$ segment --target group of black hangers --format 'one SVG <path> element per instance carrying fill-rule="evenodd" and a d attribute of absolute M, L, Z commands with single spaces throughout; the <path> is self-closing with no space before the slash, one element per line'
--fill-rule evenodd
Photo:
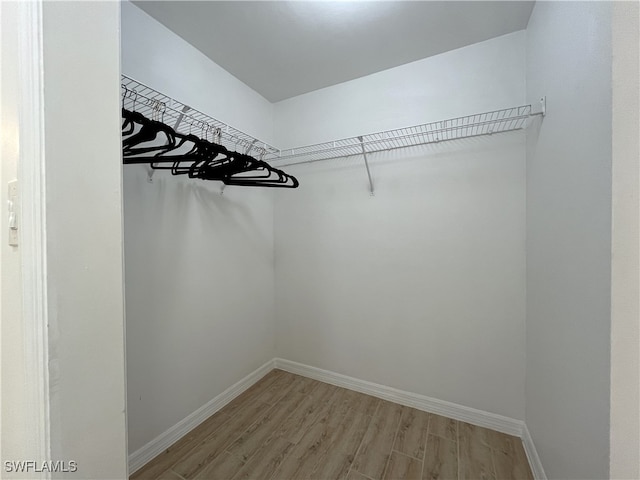
<path fill-rule="evenodd" d="M 246 154 L 230 151 L 222 145 L 199 137 L 190 133 L 186 134 L 179 133 L 161 121 L 150 119 L 137 112 L 122 108 L 123 163 L 128 164 L 149 164 L 153 169 L 170 170 L 173 175 L 187 175 L 191 178 L 199 178 L 205 180 L 218 180 L 227 185 L 291 188 L 299 187 L 297 179 L 264 162 Z M 219 128 L 215 134 L 220 138 Z"/>

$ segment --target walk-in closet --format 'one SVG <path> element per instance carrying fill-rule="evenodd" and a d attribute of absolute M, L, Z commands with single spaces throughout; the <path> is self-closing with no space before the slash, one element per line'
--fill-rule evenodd
<path fill-rule="evenodd" d="M 55 467 L 52 478 L 159 480 L 224 480 L 579 479 L 638 478 L 637 454 L 640 443 L 638 320 L 638 1 L 157 1 L 57 2 L 1 2 L 2 195 L 9 200 L 8 222 L 2 230 L 2 464 L 8 480 Z"/>
<path fill-rule="evenodd" d="M 259 479 L 541 478 L 544 465 L 557 477 L 605 478 L 607 469 L 607 394 L 610 222 L 610 131 L 602 126 L 610 114 L 609 5 L 602 3 L 490 2 L 135 2 L 122 4 L 122 62 L 123 154 L 128 436 L 132 479 Z"/>

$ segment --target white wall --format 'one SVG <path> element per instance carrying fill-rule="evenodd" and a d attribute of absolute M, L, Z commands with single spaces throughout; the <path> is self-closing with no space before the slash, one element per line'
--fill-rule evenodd
<path fill-rule="evenodd" d="M 610 478 L 640 479 L 640 299 L 639 237 L 640 139 L 638 134 L 640 127 L 640 4 L 636 2 L 617 2 L 613 4 L 612 33 L 613 62 L 612 75 L 612 126 L 613 130 L 612 145 L 612 294 L 611 359 L 611 443 Z"/>
<path fill-rule="evenodd" d="M 0 356 L 0 386 L 2 402 L 0 413 L 1 432 L 0 445 L 0 458 L 2 465 L 0 476 L 8 478 L 4 470 L 4 461 L 21 459 L 34 454 L 37 450 L 29 431 L 22 426 L 32 414 L 28 383 L 25 377 L 27 370 L 25 363 L 25 333 L 22 319 L 21 262 L 19 249 L 8 245 L 8 227 L 5 214 L 6 211 L 3 207 L 0 225 L 0 293 Z M 0 160 L 0 197 L 4 208 L 7 196 L 7 182 L 18 178 L 19 132 L 19 108 L 18 104 L 19 88 L 18 45 L 18 3 L 2 2 L 0 6 L 0 57 Z"/>
<path fill-rule="evenodd" d="M 127 166 L 125 176 L 125 231 L 127 319 L 128 414 L 130 453 L 135 451 L 274 356 L 273 204 L 265 192 L 248 188 L 229 188 L 220 196 L 218 184 L 156 174 L 153 184 L 148 183 L 146 172 L 140 167 Z"/>
<path fill-rule="evenodd" d="M 100 479 L 127 478 L 126 452 L 122 226 L 122 207 L 119 102 L 119 2 L 44 2 L 43 18 L 46 182 L 50 363 L 52 459 L 77 461 L 79 471 L 62 475 L 67 478 Z"/>
<path fill-rule="evenodd" d="M 611 241 L 611 4 L 607 2 L 537 2 L 527 28 L 527 97 L 531 102 L 543 95 L 547 95 L 548 113 L 539 127 L 538 135 L 532 130 L 527 152 L 527 325 L 526 422 L 549 478 L 609 478 L 609 393 Z"/>
<path fill-rule="evenodd" d="M 278 352 L 280 357 L 518 419 L 524 419 L 525 231 L 525 140 L 522 132 L 371 156 L 376 193 L 369 197 L 366 173 L 360 159 L 287 168 L 300 179 L 301 187 L 294 191 L 277 192 L 275 225 Z M 276 105 L 279 141 L 285 144 L 303 143 L 524 104 L 525 32 L 519 32 L 289 100 Z"/>
<path fill-rule="evenodd" d="M 131 77 L 202 112 L 210 115 L 267 143 L 273 143 L 273 105 L 259 94 L 226 71 L 184 40 L 128 1 L 122 2 L 122 73 Z"/>
<path fill-rule="evenodd" d="M 153 183 L 147 182 L 146 166 L 124 166 L 124 172 L 128 403 L 129 453 L 134 452 L 203 405 L 275 355 L 273 232 L 273 199 L 271 190 L 229 186 L 221 196 L 219 183 L 174 177 L 166 172 L 156 172 Z M 268 142 L 272 135 L 272 105 L 129 2 L 122 5 L 122 72 Z"/>
<path fill-rule="evenodd" d="M 524 104 L 524 30 L 438 55 L 279 102 L 275 104 L 275 135 L 278 148 L 287 148 L 365 134 Z"/>

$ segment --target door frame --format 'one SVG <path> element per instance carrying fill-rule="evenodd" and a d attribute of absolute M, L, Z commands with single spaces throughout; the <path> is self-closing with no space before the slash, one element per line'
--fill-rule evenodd
<path fill-rule="evenodd" d="M 47 265 L 46 186 L 45 154 L 42 15 L 44 0 L 32 0 L 27 2 L 19 2 L 18 14 L 19 30 L 18 48 L 19 109 L 19 146 L 18 171 L 20 206 L 20 253 L 22 273 L 22 299 L 25 345 L 26 378 L 35 380 L 29 383 L 29 394 L 34 410 L 26 425 L 32 435 L 35 458 L 39 463 L 51 460 L 49 393 Z M 42 472 L 41 478 L 50 478 L 49 472 Z"/>

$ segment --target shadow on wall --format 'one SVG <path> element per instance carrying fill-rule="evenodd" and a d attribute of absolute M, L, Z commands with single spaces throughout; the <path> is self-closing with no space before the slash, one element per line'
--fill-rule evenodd
<path fill-rule="evenodd" d="M 155 172 L 152 182 L 148 182 L 145 166 L 125 166 L 134 177 L 134 189 L 128 189 L 141 194 L 126 195 L 126 212 L 133 202 L 143 201 L 145 210 L 144 216 L 148 217 L 150 227 L 159 234 L 167 234 L 171 237 L 171 232 L 188 232 L 192 235 L 192 228 L 199 234 L 220 239 L 221 235 L 227 237 L 232 233 L 236 242 L 240 242 L 252 251 L 260 252 L 261 255 L 271 256 L 272 242 L 269 234 L 264 227 L 265 222 L 257 219 L 256 215 L 271 215 L 271 209 L 255 208 L 256 204 L 265 204 L 266 197 L 271 197 L 271 192 L 253 187 L 226 187 L 222 193 L 221 182 L 205 182 L 199 179 L 180 178 L 161 171 Z M 186 242 L 190 239 L 185 235 Z"/>

